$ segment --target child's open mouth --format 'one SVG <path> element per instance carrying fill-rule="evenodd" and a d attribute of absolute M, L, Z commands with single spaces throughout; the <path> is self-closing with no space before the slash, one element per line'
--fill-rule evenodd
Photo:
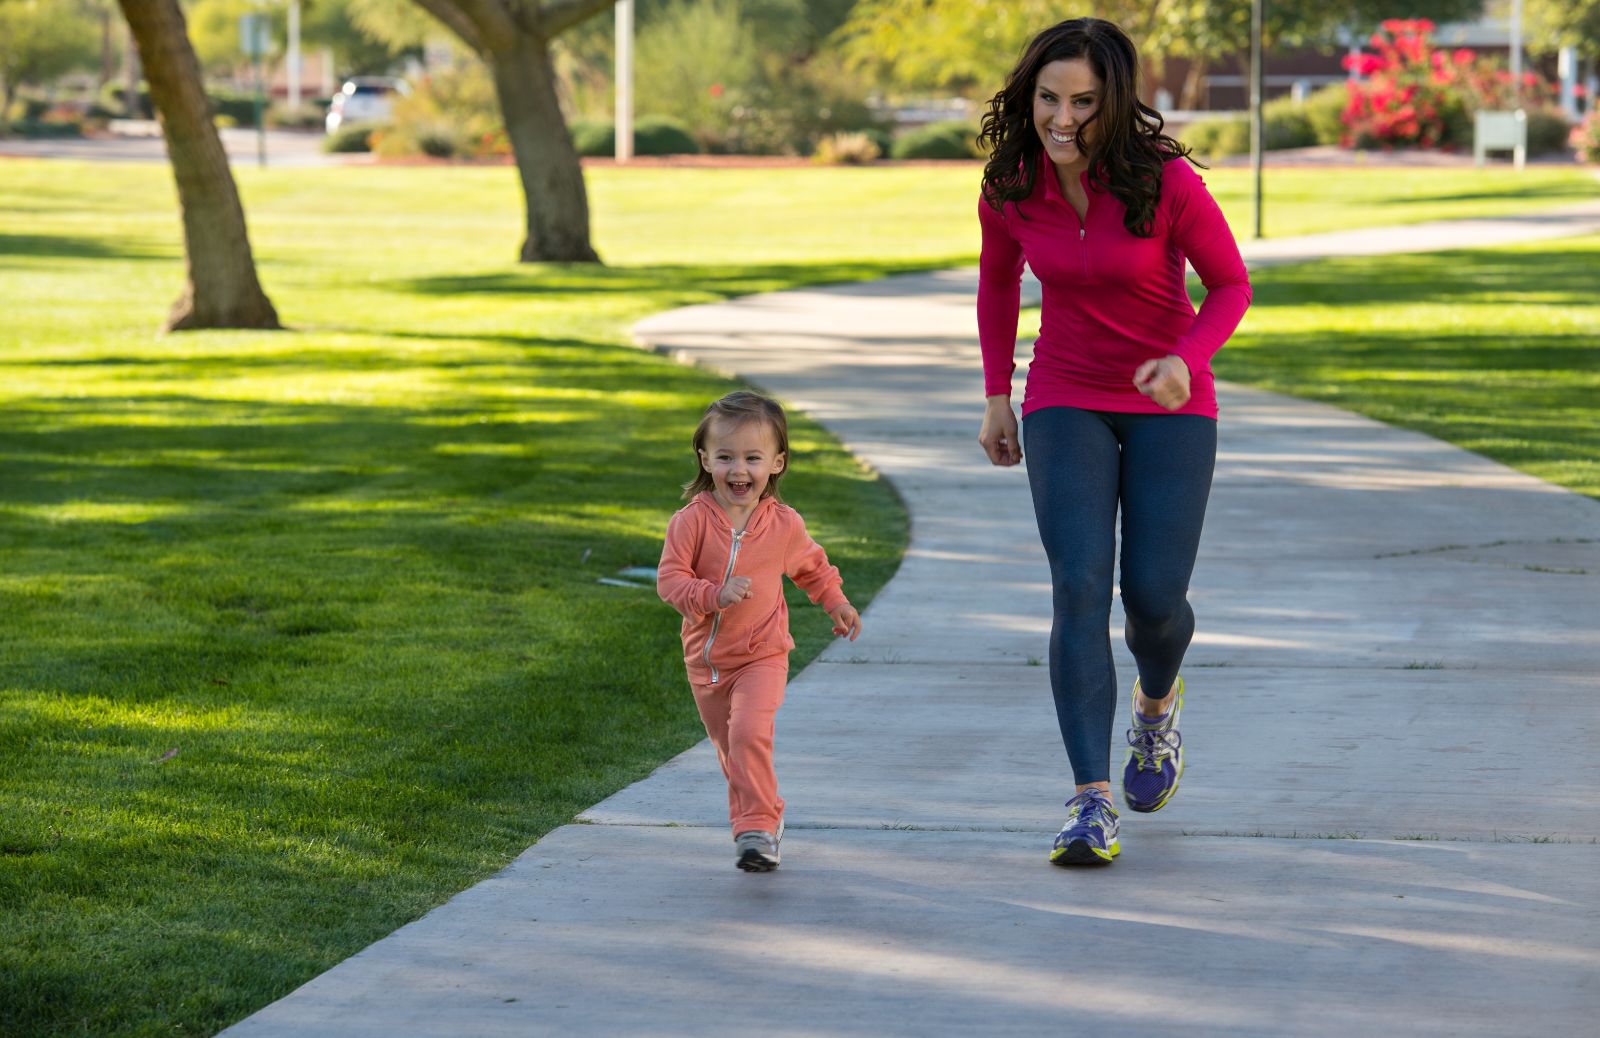
<path fill-rule="evenodd" d="M 741 496 L 747 493 L 751 490 L 753 483 L 748 481 L 741 482 L 735 481 L 729 481 L 727 484 L 729 492 L 737 496 Z"/>

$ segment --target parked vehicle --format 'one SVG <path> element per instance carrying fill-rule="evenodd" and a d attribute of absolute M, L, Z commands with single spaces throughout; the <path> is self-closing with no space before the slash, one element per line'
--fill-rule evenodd
<path fill-rule="evenodd" d="M 325 122 L 326 132 L 331 133 L 348 124 L 386 121 L 390 115 L 394 96 L 407 94 L 410 90 L 404 80 L 385 77 L 355 77 L 346 81 L 330 102 Z"/>

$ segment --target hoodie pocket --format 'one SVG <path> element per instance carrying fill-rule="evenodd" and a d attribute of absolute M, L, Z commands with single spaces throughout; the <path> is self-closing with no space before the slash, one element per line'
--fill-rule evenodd
<path fill-rule="evenodd" d="M 750 642 L 754 631 L 749 624 L 734 624 L 722 623 L 716 632 L 707 651 L 709 663 L 718 666 L 748 658 L 750 651 Z"/>

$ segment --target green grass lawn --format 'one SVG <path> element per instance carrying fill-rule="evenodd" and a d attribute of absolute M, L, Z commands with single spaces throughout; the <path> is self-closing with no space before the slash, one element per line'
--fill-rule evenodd
<path fill-rule="evenodd" d="M 1468 168 L 1389 169 L 1364 167 L 1272 169 L 1269 160 L 1263 187 L 1264 235 L 1278 237 L 1437 220 L 1523 213 L 1600 197 L 1600 183 L 1590 171 L 1575 167 L 1528 166 L 1521 176 L 1504 167 L 1479 170 Z M 1245 238 L 1251 225 L 1251 184 L 1248 170 L 1229 167 L 1202 172 L 1238 237 Z"/>
<path fill-rule="evenodd" d="M 676 617 L 650 593 L 596 584 L 623 566 L 654 564 L 664 523 L 694 465 L 687 442 L 701 407 L 732 384 L 629 347 L 626 326 L 650 312 L 750 292 L 971 262 L 977 247 L 974 167 L 591 171 L 597 242 L 608 268 L 515 265 L 521 206 L 508 168 L 238 170 L 264 282 L 290 332 L 152 334 L 179 288 L 181 255 L 170 175 L 164 166 L 0 162 L 0 588 L 0 1034 L 207 1034 L 257 1008 L 501 866 L 534 839 L 701 737 L 677 658 Z M 895 570 L 905 539 L 904 517 L 890 491 L 803 416 L 794 416 L 794 465 L 784 487 L 843 570 L 858 605 Z M 1594 189 L 1581 171 L 1429 175 L 1427 198 L 1405 200 L 1393 174 L 1358 170 L 1291 203 L 1289 170 L 1273 217 L 1302 230 L 1555 204 Z M 797 661 L 810 658 L 829 637 L 820 611 L 796 604 Z M 1228 206 L 1244 196 L 1244 173 L 1207 175 Z M 1277 334 L 1261 306 L 1251 335 Z"/>
<path fill-rule="evenodd" d="M 1316 399 L 1446 440 L 1558 485 L 1600 500 L 1600 279 L 1600 236 L 1512 247 L 1407 256 L 1335 260 L 1260 271 L 1253 275 L 1254 303 L 1240 331 L 1215 358 L 1217 376 L 1284 393 Z"/>

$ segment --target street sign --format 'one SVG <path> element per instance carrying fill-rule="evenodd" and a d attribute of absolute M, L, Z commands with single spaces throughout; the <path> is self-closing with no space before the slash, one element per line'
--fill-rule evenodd
<path fill-rule="evenodd" d="M 247 14 L 240 17 L 239 25 L 240 31 L 240 49 L 246 58 L 256 59 L 266 56 L 268 52 L 270 36 L 270 22 L 265 14 Z"/>

